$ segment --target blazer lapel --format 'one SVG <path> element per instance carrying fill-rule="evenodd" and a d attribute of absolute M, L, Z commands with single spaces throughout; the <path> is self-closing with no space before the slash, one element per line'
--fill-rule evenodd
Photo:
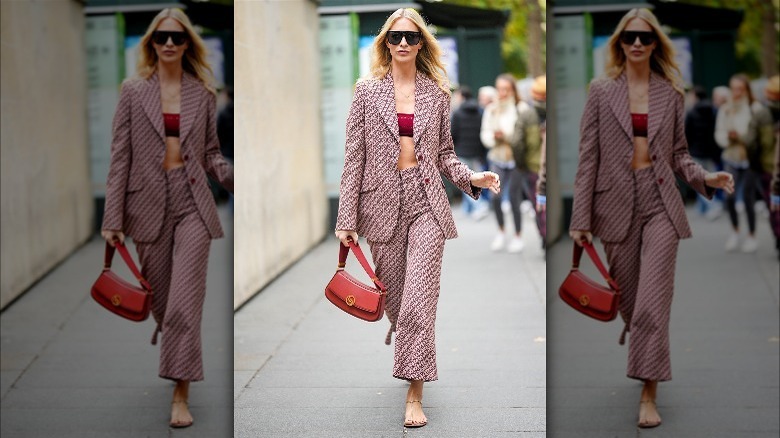
<path fill-rule="evenodd" d="M 666 108 L 668 100 L 666 94 L 667 91 L 663 80 L 655 73 L 651 71 L 648 94 L 649 105 L 648 110 L 648 145 L 652 145 L 653 140 L 661 126 L 665 112 L 669 109 Z"/>
<path fill-rule="evenodd" d="M 629 139 L 633 139 L 633 133 L 631 121 L 629 96 L 628 95 L 628 85 L 625 72 L 618 77 L 612 85 L 608 99 L 609 105 L 614 115 L 625 133 Z M 633 153 L 633 149 L 629 149 L 629 153 Z"/>
<path fill-rule="evenodd" d="M 162 105 L 160 88 L 158 75 L 155 71 L 145 82 L 145 88 L 141 98 L 141 104 L 146 115 L 160 137 L 164 143 L 165 137 L 164 124 L 162 112 Z"/>
<path fill-rule="evenodd" d="M 200 101 L 199 85 L 196 79 L 187 73 L 183 73 L 181 86 L 180 109 L 180 144 L 183 144 L 192 127 Z"/>
<path fill-rule="evenodd" d="M 415 86 L 415 110 L 413 130 L 413 140 L 416 147 L 421 136 L 428 124 L 431 118 L 431 113 L 434 108 L 431 107 L 431 98 L 434 96 L 436 84 L 428 78 L 423 73 L 418 72 L 416 77 Z"/>
<path fill-rule="evenodd" d="M 396 109 L 395 100 L 394 84 L 392 76 L 389 71 L 380 83 L 378 99 L 375 101 L 389 131 L 393 134 L 395 141 L 400 142 L 398 120 Z"/>

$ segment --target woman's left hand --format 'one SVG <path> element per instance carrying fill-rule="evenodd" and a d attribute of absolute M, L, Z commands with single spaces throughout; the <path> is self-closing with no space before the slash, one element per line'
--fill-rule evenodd
<path fill-rule="evenodd" d="M 488 189 L 495 194 L 498 194 L 500 191 L 500 182 L 499 177 L 496 173 L 488 171 L 482 172 L 476 172 L 471 175 L 470 180 L 471 184 L 477 187 L 484 188 Z"/>
<path fill-rule="evenodd" d="M 733 177 L 730 173 L 721 171 L 719 172 L 708 172 L 705 176 L 705 184 L 712 188 L 716 188 L 725 190 L 729 194 L 734 193 L 734 181 Z"/>

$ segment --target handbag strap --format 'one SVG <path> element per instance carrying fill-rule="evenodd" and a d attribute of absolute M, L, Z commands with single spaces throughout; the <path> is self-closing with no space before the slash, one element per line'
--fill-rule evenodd
<path fill-rule="evenodd" d="M 151 293 L 152 291 L 151 285 L 145 280 L 134 262 L 125 245 L 118 240 L 114 242 L 115 246 L 113 246 L 106 242 L 106 246 L 104 264 L 104 271 L 110 270 L 115 250 L 118 250 L 122 258 L 133 274 L 145 290 Z"/>
<path fill-rule="evenodd" d="M 575 242 L 574 246 L 572 266 L 572 270 L 575 270 L 579 269 L 579 265 L 582 255 L 584 249 L 588 254 L 590 258 L 596 266 L 603 278 L 606 280 L 610 287 L 618 293 L 620 293 L 620 290 L 617 284 L 609 274 L 606 268 L 601 261 L 593 245 L 586 240 L 582 240 L 582 247 Z"/>
<path fill-rule="evenodd" d="M 373 282 L 383 293 L 386 292 L 386 287 L 377 277 L 368 262 L 358 244 L 349 238 L 348 242 L 349 246 L 344 246 L 343 244 L 339 243 L 340 248 L 339 253 L 338 268 L 339 270 L 344 269 L 350 248 L 351 248 L 356 257 L 366 273 L 367 273 Z"/>

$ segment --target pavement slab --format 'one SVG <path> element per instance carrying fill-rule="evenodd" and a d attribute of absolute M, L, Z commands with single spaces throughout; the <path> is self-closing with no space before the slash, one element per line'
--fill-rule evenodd
<path fill-rule="evenodd" d="M 0 428 L 3 437 L 216 437 L 232 436 L 233 419 L 232 322 L 232 288 L 233 280 L 232 217 L 227 206 L 219 206 L 219 214 L 226 234 L 225 238 L 212 241 L 207 278 L 207 290 L 202 328 L 205 381 L 192 383 L 190 391 L 190 408 L 195 421 L 189 429 L 171 429 L 168 425 L 173 382 L 158 377 L 159 349 L 149 343 L 154 327 L 152 319 L 139 324 L 127 321 L 104 310 L 91 299 L 89 291 L 102 266 L 105 241 L 96 236 L 74 252 L 1 313 L 2 351 L 0 362 L 2 386 L 2 413 Z M 126 278 L 133 278 L 124 264 L 115 260 L 114 269 Z"/>
<path fill-rule="evenodd" d="M 403 428 L 404 401 L 408 383 L 392 377 L 393 349 L 383 344 L 388 325 L 387 319 L 370 324 L 343 313 L 324 298 L 323 289 L 335 270 L 339 242 L 329 237 L 236 312 L 234 353 L 235 381 L 235 437 L 316 437 L 541 437 L 545 435 L 546 378 L 545 261 L 540 239 L 530 216 L 524 215 L 525 250 L 521 254 L 494 253 L 488 248 L 497 228 L 493 217 L 477 222 L 454 211 L 460 237 L 446 243 L 436 325 L 437 359 L 439 380 L 425 385 L 423 404 L 430 423 L 421 429 Z M 347 270 L 366 281 L 354 259 L 348 259 Z"/>
<path fill-rule="evenodd" d="M 780 268 L 767 218 L 758 215 L 756 233 L 761 245 L 756 254 L 728 253 L 723 249 L 731 226 L 726 215 L 709 222 L 689 207 L 688 212 L 694 238 L 680 241 L 670 326 L 673 381 L 659 383 L 657 403 L 664 424 L 654 429 L 637 429 L 636 424 L 641 383 L 625 377 L 628 346 L 619 346 L 617 342 L 622 326 L 618 321 L 601 323 L 578 314 L 557 297 L 557 290 L 570 268 L 572 242 L 565 239 L 549 248 L 548 319 L 549 334 L 548 401 L 548 434 L 552 437 L 724 437 L 780 437 L 780 390 L 778 370 L 780 366 L 779 322 Z M 600 278 L 591 262 L 585 259 L 581 266 L 594 278 Z M 605 260 L 600 242 L 597 247 Z"/>

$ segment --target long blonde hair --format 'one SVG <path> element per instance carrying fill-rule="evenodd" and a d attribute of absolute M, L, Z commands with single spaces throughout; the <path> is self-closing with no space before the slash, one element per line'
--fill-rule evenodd
<path fill-rule="evenodd" d="M 650 57 L 650 69 L 670 82 L 675 90 L 683 94 L 682 77 L 680 70 L 674 59 L 675 51 L 672 41 L 663 31 L 660 24 L 655 16 L 650 10 L 643 8 L 635 8 L 626 13 L 617 26 L 614 32 L 607 42 L 607 51 L 605 71 L 607 77 L 616 78 L 625 71 L 626 58 L 621 46 L 620 37 L 631 19 L 638 18 L 644 21 L 652 28 L 657 40 L 656 46 Z"/>
<path fill-rule="evenodd" d="M 157 55 L 152 44 L 152 35 L 162 21 L 167 18 L 172 18 L 181 24 L 188 36 L 189 44 L 182 59 L 182 67 L 184 71 L 192 75 L 204 85 L 210 92 L 217 92 L 213 86 L 214 78 L 213 71 L 207 60 L 207 50 L 205 44 L 194 28 L 186 14 L 179 8 L 166 8 L 155 16 L 141 40 L 139 46 L 139 54 L 136 69 L 138 76 L 146 79 L 156 72 L 158 59 Z"/>
<path fill-rule="evenodd" d="M 371 77 L 378 79 L 383 78 L 390 71 L 392 58 L 389 48 L 385 44 L 387 32 L 398 19 L 406 18 L 412 21 L 418 28 L 422 35 L 422 46 L 417 54 L 415 62 L 417 70 L 436 82 L 440 89 L 449 95 L 450 93 L 445 67 L 441 60 L 442 50 L 434 36 L 429 31 L 423 19 L 418 12 L 410 8 L 400 8 L 390 15 L 374 40 L 371 57 L 370 72 Z"/>

